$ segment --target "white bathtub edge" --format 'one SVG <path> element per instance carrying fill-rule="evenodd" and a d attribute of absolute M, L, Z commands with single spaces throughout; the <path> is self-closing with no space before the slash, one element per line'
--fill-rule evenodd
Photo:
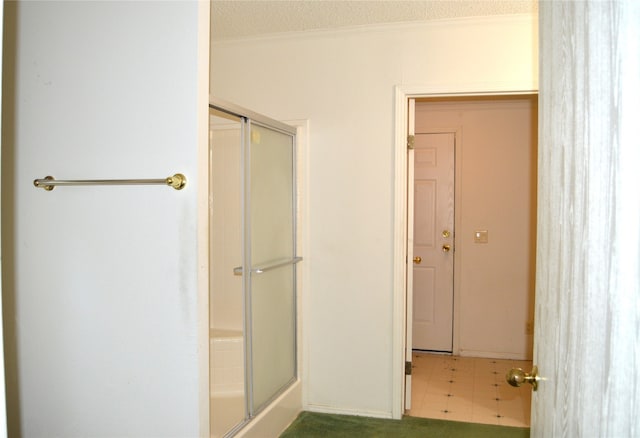
<path fill-rule="evenodd" d="M 302 410 L 302 386 L 300 380 L 298 380 L 263 411 L 242 429 L 238 433 L 235 437 L 252 438 L 277 437 L 291 424 Z"/>

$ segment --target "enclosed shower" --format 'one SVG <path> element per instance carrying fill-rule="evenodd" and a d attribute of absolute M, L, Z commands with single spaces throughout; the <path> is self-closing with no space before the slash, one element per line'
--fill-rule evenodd
<path fill-rule="evenodd" d="M 296 265 L 301 260 L 296 251 L 296 133 L 295 128 L 225 102 L 215 101 L 210 105 L 210 273 L 210 371 L 211 437 L 232 437 L 248 425 L 297 379 L 296 326 Z"/>

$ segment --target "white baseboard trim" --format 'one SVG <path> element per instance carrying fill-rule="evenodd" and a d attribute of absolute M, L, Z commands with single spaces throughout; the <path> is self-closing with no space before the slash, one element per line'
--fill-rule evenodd
<path fill-rule="evenodd" d="M 523 353 L 499 352 L 480 351 L 472 350 L 461 350 L 459 351 L 459 355 L 463 357 L 493 358 L 497 359 L 518 360 L 532 360 L 532 358 Z"/>
<path fill-rule="evenodd" d="M 312 412 L 345 415 L 359 416 L 376 418 L 391 419 L 392 417 L 392 412 L 374 411 L 360 410 L 344 408 L 339 408 L 330 406 L 309 404 L 310 405 L 305 406 L 304 410 Z"/>

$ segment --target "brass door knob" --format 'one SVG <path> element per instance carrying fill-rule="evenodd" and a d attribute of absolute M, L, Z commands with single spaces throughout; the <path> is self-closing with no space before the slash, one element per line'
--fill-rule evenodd
<path fill-rule="evenodd" d="M 528 383 L 532 385 L 533 391 L 536 391 L 538 386 L 538 381 L 541 379 L 538 375 L 538 371 L 537 366 L 533 366 L 531 373 L 527 373 L 520 368 L 514 368 L 509 371 L 506 376 L 506 379 L 509 384 L 515 387 L 519 387 L 524 383 Z"/>
<path fill-rule="evenodd" d="M 448 230 L 443 230 L 442 232 L 442 236 L 445 238 L 449 238 L 451 236 L 451 232 Z"/>
<path fill-rule="evenodd" d="M 442 247 L 443 252 L 445 252 L 445 253 L 450 251 L 451 249 L 451 245 L 447 244 L 444 244 Z"/>
<path fill-rule="evenodd" d="M 413 262 L 416 264 L 420 264 L 422 260 L 423 259 L 419 256 L 417 256 L 413 258 Z"/>

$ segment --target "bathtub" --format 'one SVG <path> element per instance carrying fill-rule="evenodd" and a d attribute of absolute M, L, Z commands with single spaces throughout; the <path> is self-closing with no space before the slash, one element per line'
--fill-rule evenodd
<path fill-rule="evenodd" d="M 254 418 L 249 422 L 240 427 L 245 419 L 244 376 L 244 343 L 242 332 L 238 331 L 219 329 L 210 329 L 210 358 L 211 382 L 210 405 L 211 425 L 210 438 L 223 438 L 231 429 L 236 429 L 237 433 L 236 438 L 271 436 L 278 436 L 295 418 L 302 409 L 302 392 L 300 380 L 296 382 Z"/>
<path fill-rule="evenodd" d="M 244 357 L 242 332 L 238 331 L 222 329 L 210 329 L 210 397 L 211 401 L 210 410 L 212 428 L 210 436 L 214 438 L 221 438 L 235 426 L 243 421 L 245 417 L 244 388 Z"/>
<path fill-rule="evenodd" d="M 244 391 L 244 364 L 243 339 L 242 332 L 238 331 L 223 329 L 210 329 L 211 388 L 210 389 L 212 397 L 230 397 L 243 395 Z"/>

